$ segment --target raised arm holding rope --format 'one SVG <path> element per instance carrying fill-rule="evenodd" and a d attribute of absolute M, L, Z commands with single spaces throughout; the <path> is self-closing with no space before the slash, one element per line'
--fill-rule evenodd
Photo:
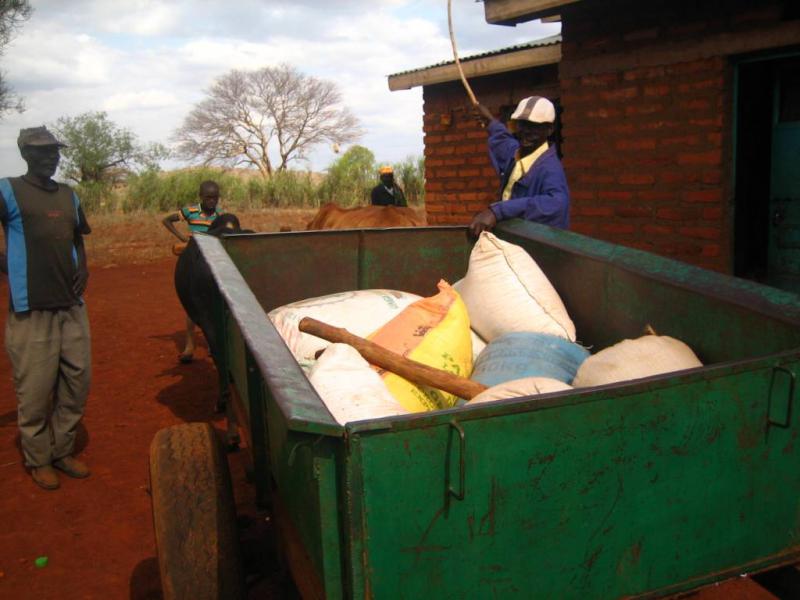
<path fill-rule="evenodd" d="M 499 200 L 474 216 L 469 228 L 475 236 L 482 231 L 492 229 L 498 221 L 515 218 L 521 218 L 565 229 L 569 227 L 569 192 L 564 171 L 554 146 L 550 146 L 547 141 L 554 131 L 555 108 L 548 99 L 536 95 L 521 100 L 511 117 L 514 133 L 492 115 L 488 109 L 480 104 L 475 105 L 477 116 L 486 124 L 490 157 L 500 179 Z"/>
<path fill-rule="evenodd" d="M 501 181 L 499 200 L 474 216 L 470 226 L 471 232 L 477 236 L 483 231 L 492 229 L 498 221 L 514 218 L 521 218 L 565 229 L 569 227 L 569 192 L 563 168 L 554 147 L 549 146 L 548 141 L 554 130 L 555 108 L 547 98 L 532 96 L 521 101 L 510 118 L 515 128 L 514 134 L 484 106 L 479 103 L 465 76 L 458 55 L 452 16 L 452 0 L 448 0 L 448 24 L 454 59 L 463 85 L 477 116 L 487 128 L 490 158 Z"/>

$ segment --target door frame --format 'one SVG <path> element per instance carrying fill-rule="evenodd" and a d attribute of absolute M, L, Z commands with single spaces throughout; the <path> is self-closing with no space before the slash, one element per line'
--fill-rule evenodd
<path fill-rule="evenodd" d="M 742 210 L 741 202 L 745 191 L 740 189 L 739 172 L 741 167 L 740 163 L 739 144 L 741 140 L 741 133 L 739 129 L 739 123 L 742 91 L 741 70 L 743 66 L 748 66 L 758 63 L 774 63 L 784 59 L 800 58 L 800 47 L 794 47 L 787 48 L 778 48 L 747 55 L 735 56 L 731 57 L 733 69 L 733 84 L 731 130 L 732 156 L 730 174 L 732 194 L 730 227 L 732 244 L 730 249 L 733 275 L 749 277 L 748 273 L 741 273 L 742 264 L 737 263 L 737 250 L 744 242 L 740 239 L 742 232 L 737 230 L 738 220 L 737 214 Z M 775 86 L 777 83 L 773 81 L 769 91 L 772 97 L 769 103 L 772 111 L 770 123 L 773 127 L 777 117 L 776 108 Z M 765 253 L 769 252 L 769 235 L 767 231 L 767 246 L 763 249 Z M 763 266 L 768 270 L 768 256 L 767 263 Z M 768 213 L 769 209 L 767 205 L 764 210 Z M 770 150 L 770 166 L 771 164 L 771 148 Z M 767 198 L 771 198 L 771 191 Z"/>

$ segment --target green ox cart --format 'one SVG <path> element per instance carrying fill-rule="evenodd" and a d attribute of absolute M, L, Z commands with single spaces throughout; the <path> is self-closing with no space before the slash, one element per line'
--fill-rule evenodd
<path fill-rule="evenodd" d="M 657 597 L 800 559 L 800 418 L 794 409 L 800 358 L 800 306 L 796 296 L 645 253 L 516 220 L 497 227 L 496 235 L 527 250 L 554 284 L 577 327 L 579 341 L 598 350 L 641 333 L 645 325 L 689 343 L 706 367 L 618 384 L 340 425 L 334 421 L 265 313 L 290 301 L 353 289 L 390 288 L 431 295 L 439 278 L 455 281 L 465 274 L 472 243 L 463 227 L 260 234 L 196 239 L 220 289 L 219 328 L 225 340 L 221 372 L 232 391 L 252 453 L 258 499 L 270 506 L 294 581 L 305 598 L 582 598 Z M 187 425 L 158 432 L 151 454 L 155 520 L 166 597 L 234 597 L 240 593 L 229 477 L 207 426 Z"/>

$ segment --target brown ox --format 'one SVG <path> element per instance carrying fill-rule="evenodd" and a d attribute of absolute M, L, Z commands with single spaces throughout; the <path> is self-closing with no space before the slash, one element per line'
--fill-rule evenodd
<path fill-rule="evenodd" d="M 317 213 L 307 226 L 307 230 L 332 229 L 365 228 L 404 227 L 421 226 L 426 225 L 426 219 L 423 211 L 406 207 L 384 206 L 370 206 L 345 209 L 333 203 L 328 203 L 320 208 Z"/>

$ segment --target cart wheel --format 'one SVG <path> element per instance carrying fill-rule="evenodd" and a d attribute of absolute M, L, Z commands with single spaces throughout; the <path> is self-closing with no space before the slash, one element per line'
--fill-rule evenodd
<path fill-rule="evenodd" d="M 164 600 L 243 598 L 244 584 L 230 474 L 227 462 L 211 426 L 203 423 L 190 423 L 171 427 L 157 432 L 150 446 L 150 480 L 155 534 Z"/>

